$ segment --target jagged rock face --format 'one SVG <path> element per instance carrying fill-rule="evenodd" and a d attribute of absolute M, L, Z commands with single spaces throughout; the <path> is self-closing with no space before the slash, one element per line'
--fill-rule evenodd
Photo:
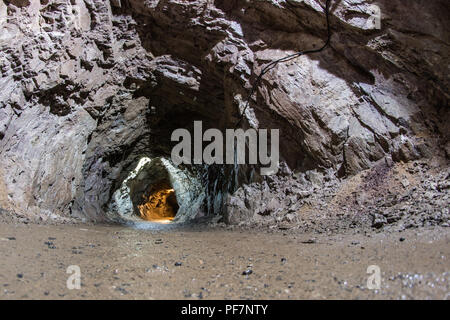
<path fill-rule="evenodd" d="M 174 167 L 169 159 L 161 158 L 155 158 L 151 159 L 145 157 L 140 160 L 138 164 L 123 181 L 121 186 L 114 193 L 106 211 L 109 220 L 122 223 L 133 222 L 139 222 L 143 215 L 147 215 L 146 211 L 152 208 L 152 203 L 145 207 L 155 192 L 163 190 L 164 194 L 169 195 L 168 189 L 173 190 L 174 199 L 176 204 L 177 210 L 174 215 L 174 222 L 184 222 L 196 217 L 201 210 L 203 201 L 205 200 L 205 193 L 200 181 L 186 170 Z"/>
<path fill-rule="evenodd" d="M 70 215 L 97 220 L 105 219 L 114 193 L 143 156 L 152 158 L 170 155 L 170 133 L 177 128 L 192 128 L 193 120 L 202 120 L 205 127 L 232 128 L 243 110 L 251 84 L 264 66 L 269 62 L 293 52 L 321 47 L 327 35 L 322 0 L 282 1 L 67 0 L 2 0 L 0 4 L 0 207 L 22 214 Z M 332 0 L 330 19 L 333 33 L 330 46 L 322 52 L 308 55 L 280 64 L 265 75 L 245 114 L 243 127 L 280 128 L 281 181 L 296 181 L 296 190 L 301 193 L 302 185 L 318 180 L 344 178 L 369 168 L 387 157 L 397 162 L 450 153 L 448 93 L 449 35 L 446 25 L 449 15 L 447 1 Z M 275 207 L 281 205 L 267 194 L 273 193 L 274 177 L 268 182 L 250 174 L 251 168 L 243 167 L 237 170 L 225 166 L 221 168 L 209 167 L 183 168 L 187 174 L 204 181 L 206 195 L 200 214 L 223 214 L 230 223 L 252 218 L 254 211 L 264 215 L 266 205 Z M 371 30 L 367 24 L 369 8 L 373 2 L 382 9 L 381 30 Z M 248 183 L 258 184 L 258 192 L 250 199 L 244 197 Z"/>

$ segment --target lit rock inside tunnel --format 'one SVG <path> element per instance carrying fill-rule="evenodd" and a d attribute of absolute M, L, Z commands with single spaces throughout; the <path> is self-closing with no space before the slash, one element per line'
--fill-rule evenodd
<path fill-rule="evenodd" d="M 161 223 L 170 223 L 175 217 L 179 207 L 174 190 L 170 184 L 166 181 L 159 181 L 152 185 L 149 189 L 148 195 L 146 194 L 143 195 L 144 203 L 138 205 L 140 217 L 144 220 Z"/>
<path fill-rule="evenodd" d="M 197 176 L 187 168 L 180 168 L 173 166 L 170 160 L 163 157 L 150 158 L 146 157 L 142 157 L 137 164 L 134 170 L 131 171 L 114 193 L 109 206 L 108 215 L 110 219 L 120 222 L 157 223 L 164 224 L 186 222 L 197 216 L 205 199 L 205 195 Z"/>

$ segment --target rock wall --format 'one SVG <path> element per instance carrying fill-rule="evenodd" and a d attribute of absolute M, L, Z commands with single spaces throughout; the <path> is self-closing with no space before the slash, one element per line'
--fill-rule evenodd
<path fill-rule="evenodd" d="M 151 158 L 170 155 L 170 133 L 177 128 L 192 128 L 193 120 L 202 120 L 205 127 L 232 128 L 244 107 L 251 85 L 261 70 L 268 62 L 296 51 L 321 47 L 327 35 L 323 0 L 290 1 L 126 0 L 0 0 L 0 208 L 22 215 L 38 215 L 44 219 L 57 216 L 104 220 L 113 194 L 144 155 Z M 273 195 L 281 192 L 279 186 L 288 184 L 291 191 L 282 193 L 285 200 L 293 192 L 297 199 L 311 184 L 346 179 L 383 161 L 406 162 L 418 159 L 450 156 L 448 92 L 449 36 L 447 25 L 449 12 L 447 0 L 373 0 L 332 0 L 330 14 L 332 34 L 330 46 L 322 52 L 303 56 L 279 65 L 266 74 L 251 101 L 241 125 L 245 128 L 279 128 L 281 160 L 279 175 L 265 179 L 254 175 L 251 167 L 201 167 L 192 169 L 203 179 L 207 196 L 201 214 L 219 214 L 234 223 L 266 214 L 264 208 L 280 205 Z M 381 29 L 371 29 L 367 23 L 373 3 L 382 10 Z M 252 185 L 251 196 L 244 195 Z"/>

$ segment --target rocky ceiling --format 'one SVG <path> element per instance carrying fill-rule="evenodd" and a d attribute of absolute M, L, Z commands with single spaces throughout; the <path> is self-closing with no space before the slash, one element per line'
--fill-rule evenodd
<path fill-rule="evenodd" d="M 236 123 L 255 78 L 267 63 L 293 52 L 322 46 L 327 35 L 323 0 L 290 1 L 132 0 L 1 0 L 0 8 L 0 207 L 23 215 L 73 216 L 96 221 L 112 219 L 111 200 L 143 157 L 162 161 L 170 155 L 170 133 L 177 128 L 191 128 L 194 120 L 202 120 L 205 127 L 227 128 Z M 266 74 L 252 99 L 241 124 L 245 128 L 280 128 L 281 169 L 278 176 L 264 182 L 249 166 L 198 166 L 175 168 L 179 176 L 187 177 L 191 190 L 184 205 L 198 208 L 185 216 L 223 215 L 230 223 L 249 218 L 265 204 L 266 194 L 276 193 L 280 182 L 291 184 L 300 192 L 312 179 L 313 173 L 334 180 L 346 178 L 389 158 L 399 162 L 449 153 L 448 67 L 449 61 L 448 5 L 446 0 L 423 1 L 377 0 L 332 0 L 330 14 L 332 36 L 330 46 L 322 52 L 303 56 L 278 66 Z M 367 28 L 370 5 L 375 3 L 380 7 L 383 19 L 381 30 Z M 255 184 L 255 195 L 244 201 L 244 185 Z"/>

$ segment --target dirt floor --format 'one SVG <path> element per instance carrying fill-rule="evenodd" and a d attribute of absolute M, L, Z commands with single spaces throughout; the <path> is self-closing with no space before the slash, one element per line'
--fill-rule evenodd
<path fill-rule="evenodd" d="M 161 231 L 141 230 L 118 226 L 66 225 L 47 225 L 12 223 L 0 223 L 0 299 L 260 299 L 450 299 L 450 228 L 432 227 L 385 233 L 355 231 L 345 234 L 303 234 L 292 232 L 276 232 L 272 233 L 221 228 L 186 228 Z M 378 265 L 381 271 L 381 286 L 379 290 L 369 290 L 367 268 L 372 265 Z M 79 266 L 81 274 L 81 289 L 68 290 L 67 281 L 71 274 L 67 273 L 68 266 Z"/>

